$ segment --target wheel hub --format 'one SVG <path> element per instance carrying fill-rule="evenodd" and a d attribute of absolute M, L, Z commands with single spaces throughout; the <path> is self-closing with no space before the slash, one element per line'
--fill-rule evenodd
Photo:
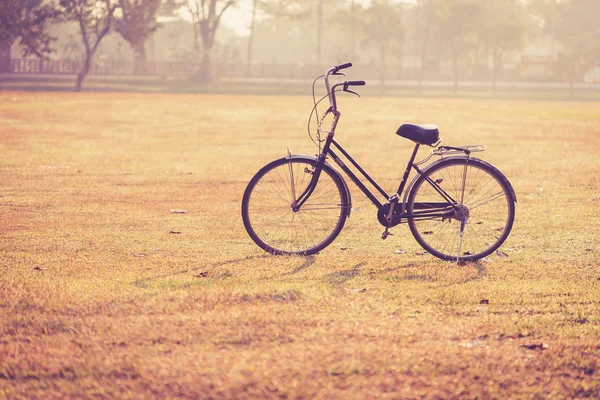
<path fill-rule="evenodd" d="M 470 212 L 468 208 L 463 204 L 456 207 L 458 208 L 454 210 L 454 215 L 451 217 L 461 222 L 463 221 L 465 222 L 469 219 L 470 215 Z"/>

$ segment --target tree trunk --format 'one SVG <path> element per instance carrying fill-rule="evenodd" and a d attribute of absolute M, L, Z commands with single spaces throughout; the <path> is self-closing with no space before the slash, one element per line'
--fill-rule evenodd
<path fill-rule="evenodd" d="M 573 98 L 574 94 L 575 72 L 576 68 L 574 59 L 570 61 L 569 70 L 569 85 L 570 97 Z"/>
<path fill-rule="evenodd" d="M 206 83 L 210 82 L 212 77 L 211 74 L 210 49 L 205 48 L 202 55 L 201 64 L 200 77 L 199 75 L 200 80 L 202 83 Z"/>
<path fill-rule="evenodd" d="M 453 55 L 454 71 L 454 85 L 453 90 L 455 95 L 457 94 L 458 90 L 458 76 L 459 72 L 458 59 L 458 54 L 457 56 L 456 50 Z"/>
<path fill-rule="evenodd" d="M 386 62 L 386 46 L 382 43 L 380 47 L 381 55 L 380 53 L 381 69 L 381 74 L 380 78 L 381 88 L 381 94 L 385 94 L 385 88 Z"/>
<path fill-rule="evenodd" d="M 424 79 L 425 71 L 425 65 L 428 43 L 428 37 L 426 37 L 423 41 L 423 43 L 421 49 L 420 60 L 421 64 L 418 76 L 418 93 L 421 93 L 422 89 L 422 84 Z"/>
<path fill-rule="evenodd" d="M 74 91 L 79 93 L 82 89 L 82 85 L 89 71 L 91 62 L 100 43 L 104 36 L 110 31 L 111 23 L 113 17 L 114 7 L 109 7 L 109 13 L 104 21 L 102 29 L 98 29 L 96 25 L 95 38 L 92 45 L 86 29 L 88 28 L 86 18 L 84 14 L 80 14 L 77 16 L 80 28 L 80 32 L 82 36 L 82 40 L 85 47 L 85 58 L 83 66 L 77 75 Z M 96 20 L 97 25 L 101 23 Z M 105 4 L 109 5 L 108 0 Z"/>
<path fill-rule="evenodd" d="M 12 72 L 11 60 L 11 56 L 10 52 L 12 43 L 8 41 L 0 41 L 0 73 L 8 73 Z"/>
<path fill-rule="evenodd" d="M 253 0 L 252 16 L 251 19 L 250 32 L 248 40 L 248 45 L 246 65 L 246 76 L 250 78 L 250 71 L 252 59 L 252 52 L 254 36 L 255 25 L 256 9 L 258 0 Z"/>
<path fill-rule="evenodd" d="M 146 55 L 145 48 L 143 43 L 138 44 L 134 50 L 134 74 L 139 75 L 145 75 L 147 71 L 146 64 Z"/>
<path fill-rule="evenodd" d="M 495 51 L 494 52 L 493 57 L 493 61 L 492 82 L 492 96 L 495 97 L 496 93 L 497 76 L 498 56 L 497 52 Z"/>
<path fill-rule="evenodd" d="M 201 59 L 200 72 L 198 77 L 201 83 L 208 83 L 212 80 L 211 66 L 210 53 L 214 44 L 214 31 L 215 30 L 211 31 L 207 21 L 200 21 L 200 23 L 198 24 L 202 41 L 203 50 Z"/>
<path fill-rule="evenodd" d="M 428 3 L 422 0 L 418 3 L 420 8 L 420 15 L 425 14 L 422 17 L 424 21 L 423 41 L 421 44 L 420 55 L 420 59 L 421 67 L 419 71 L 418 78 L 418 88 L 417 86 L 418 93 L 421 93 L 423 81 L 425 76 L 426 60 L 429 42 L 431 37 L 431 32 L 432 12 L 428 8 Z"/>
<path fill-rule="evenodd" d="M 355 20 L 355 1 L 353 0 L 351 1 L 350 20 L 351 26 L 350 30 L 351 52 L 351 58 L 354 63 L 356 56 L 356 52 L 355 25 L 356 27 Z"/>
<path fill-rule="evenodd" d="M 87 54 L 84 63 L 83 67 L 77 75 L 77 78 L 74 90 L 76 92 L 81 92 L 82 90 L 82 85 L 89 71 L 91 62 L 92 54 Z"/>
<path fill-rule="evenodd" d="M 317 23 L 317 65 L 321 68 L 322 58 L 322 34 L 323 26 L 322 28 L 323 22 L 323 0 L 318 0 Z"/>
<path fill-rule="evenodd" d="M 403 66 L 404 53 L 403 49 L 401 49 L 397 51 L 398 58 L 397 56 L 397 58 L 399 61 L 399 68 L 398 68 L 396 77 L 393 79 L 398 80 L 403 80 L 404 78 L 404 64 Z"/>
<path fill-rule="evenodd" d="M 200 50 L 199 47 L 199 39 L 198 28 L 197 24 L 193 24 L 194 28 L 193 31 L 194 35 L 193 48 L 196 54 L 198 54 Z"/>

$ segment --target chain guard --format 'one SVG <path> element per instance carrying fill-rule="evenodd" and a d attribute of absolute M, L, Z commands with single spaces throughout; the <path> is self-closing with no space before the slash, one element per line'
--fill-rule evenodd
<path fill-rule="evenodd" d="M 397 225 L 401 223 L 401 213 L 402 205 L 400 204 L 395 204 L 394 209 L 392 216 L 392 220 L 388 225 L 387 217 L 391 206 L 390 203 L 386 203 L 379 209 L 377 214 L 378 220 L 383 227 L 392 227 Z"/>

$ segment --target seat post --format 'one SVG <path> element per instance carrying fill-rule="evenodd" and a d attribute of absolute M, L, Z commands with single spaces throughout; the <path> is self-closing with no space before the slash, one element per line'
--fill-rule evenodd
<path fill-rule="evenodd" d="M 403 191 L 406 184 L 406 182 L 410 173 L 410 171 L 415 159 L 420 146 L 420 144 L 416 143 L 411 157 L 408 163 L 403 177 L 398 189 L 397 193 L 398 197 L 402 194 L 402 190 Z"/>

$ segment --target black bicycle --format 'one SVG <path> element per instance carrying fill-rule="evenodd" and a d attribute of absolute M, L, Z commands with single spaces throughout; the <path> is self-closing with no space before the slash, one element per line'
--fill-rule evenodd
<path fill-rule="evenodd" d="M 364 81 L 346 81 L 330 85 L 330 75 L 343 75 L 340 70 L 351 67 L 351 62 L 331 68 L 313 82 L 313 101 L 315 81 L 324 77 L 326 94 L 319 102 L 315 102 L 309 123 L 320 102 L 327 98 L 330 106 L 319 121 L 315 142 L 319 148 L 318 156 L 289 154 L 268 164 L 256 173 L 247 186 L 242 200 L 242 215 L 245 228 L 254 242 L 265 251 L 275 254 L 291 254 L 308 255 L 316 253 L 328 246 L 339 234 L 352 210 L 351 195 L 343 176 L 326 161 L 332 159 L 369 199 L 377 208 L 377 218 L 385 228 L 381 238 L 388 238 L 390 228 L 407 222 L 416 241 L 429 253 L 444 260 L 471 261 L 485 257 L 500 247 L 510 233 L 515 215 L 516 195 L 508 179 L 496 168 L 488 162 L 472 157 L 471 153 L 486 150 L 483 145 L 451 146 L 440 146 L 439 131 L 437 125 L 422 125 L 404 124 L 397 129 L 397 134 L 416 143 L 396 193 L 389 196 L 334 138 L 335 130 L 341 114 L 337 107 L 336 92 L 343 91 L 355 94 L 349 87 L 366 85 Z M 346 164 L 340 154 L 384 197 L 383 203 Z M 420 145 L 427 145 L 434 148 L 430 156 L 418 162 L 414 162 Z M 321 126 L 328 115 L 333 115 L 329 131 L 322 131 Z M 417 173 L 404 192 L 411 169 Z M 424 166 L 434 155 L 440 158 Z"/>

